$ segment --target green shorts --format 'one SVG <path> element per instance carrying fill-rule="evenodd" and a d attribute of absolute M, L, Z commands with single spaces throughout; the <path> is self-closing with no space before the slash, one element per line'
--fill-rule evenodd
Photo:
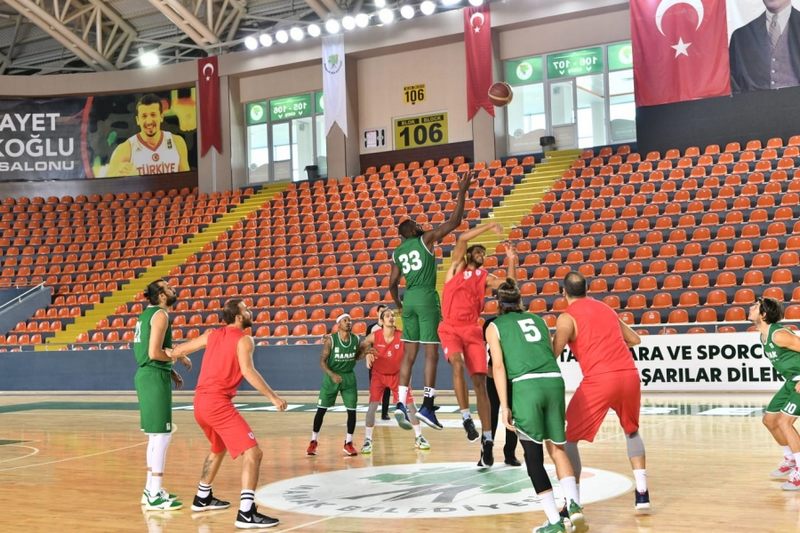
<path fill-rule="evenodd" d="M 135 375 L 135 384 L 140 410 L 140 428 L 146 433 L 170 433 L 172 429 L 172 397 L 170 371 L 156 368 L 149 366 L 139 367 Z"/>
<path fill-rule="evenodd" d="M 333 382 L 331 378 L 326 374 L 323 377 L 322 385 L 319 393 L 318 406 L 326 409 L 332 407 L 335 403 L 337 395 L 341 393 L 343 403 L 348 410 L 355 410 L 357 406 L 357 401 L 358 393 L 355 374 L 354 372 L 340 374 L 343 380 L 338 384 Z"/>
<path fill-rule="evenodd" d="M 800 393 L 796 392 L 795 388 L 797 381 L 787 381 L 784 384 L 773 397 L 766 408 L 766 412 L 771 413 L 783 412 L 788 415 L 795 417 L 799 416 L 798 407 L 800 407 Z"/>
<path fill-rule="evenodd" d="M 426 344 L 436 344 L 440 342 L 437 330 L 441 319 L 441 310 L 439 296 L 436 291 L 415 291 L 405 292 L 403 299 L 402 320 L 402 340 L 406 342 L 416 342 Z"/>
<path fill-rule="evenodd" d="M 512 391 L 513 405 L 512 413 L 515 425 L 520 439 L 533 441 L 540 444 L 548 440 L 556 444 L 562 444 L 566 442 L 565 428 L 565 386 L 562 377 L 544 377 L 513 381 Z"/>

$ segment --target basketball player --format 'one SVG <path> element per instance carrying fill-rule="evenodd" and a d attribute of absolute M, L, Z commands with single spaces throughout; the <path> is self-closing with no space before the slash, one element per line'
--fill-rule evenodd
<path fill-rule="evenodd" d="M 390 420 L 388 413 L 390 397 L 391 395 L 390 389 L 388 387 L 383 390 L 381 405 L 381 420 Z M 388 308 L 388 306 L 384 304 L 377 305 L 377 314 L 378 320 L 374 323 L 367 326 L 366 331 L 369 333 L 373 333 L 381 329 L 383 325 L 381 317 L 384 310 Z M 372 367 L 369 370 L 369 378 L 371 384 L 372 376 Z"/>
<path fill-rule="evenodd" d="M 544 525 L 533 531 L 537 533 L 554 533 L 568 531 L 556 505 L 549 477 L 544 467 L 543 443 L 546 443 L 548 452 L 555 466 L 560 485 L 564 493 L 567 515 L 575 528 L 582 528 L 585 524 L 582 507 L 578 504 L 578 491 L 574 472 L 564 448 L 565 440 L 565 387 L 554 355 L 547 325 L 538 315 L 523 311 L 519 289 L 514 279 L 508 279 L 496 289 L 501 313 L 487 328 L 486 335 L 493 358 L 493 373 L 501 406 L 501 417 L 507 428 L 517 432 L 523 447 L 526 466 L 536 493 L 541 499 L 547 518 Z M 513 383 L 513 414 L 506 383 L 509 378 Z"/>
<path fill-rule="evenodd" d="M 489 399 L 492 437 L 495 437 L 499 421 L 500 401 L 494 379 L 491 352 L 487 349 L 488 362 L 487 385 L 487 394 Z M 516 467 L 521 466 L 521 462 L 515 457 L 515 450 L 518 442 L 518 438 L 515 432 L 505 427 L 504 462 L 507 465 Z M 513 397 L 511 380 L 507 380 L 506 385 L 509 409 L 513 409 Z M 484 339 L 488 326 L 494 321 L 496 317 L 492 317 L 485 321 L 483 327 Z"/>
<path fill-rule="evenodd" d="M 794 426 L 798 414 L 797 410 L 800 405 L 800 339 L 791 331 L 779 323 L 783 316 L 783 305 L 773 298 L 761 298 L 750 307 L 748 319 L 757 327 L 765 355 L 786 381 L 769 403 L 765 411 L 763 422 L 779 445 L 783 446 L 784 460 L 770 476 L 778 478 L 789 476 L 787 481 L 781 485 L 782 490 L 793 491 L 800 490 L 800 472 L 797 465 L 800 464 L 800 436 Z"/>
<path fill-rule="evenodd" d="M 352 320 L 349 314 L 344 313 L 335 320 L 339 331 L 324 337 L 320 365 L 324 373 L 317 409 L 313 424 L 312 438 L 307 449 L 307 455 L 316 455 L 318 446 L 318 437 L 327 409 L 334 405 L 337 395 L 341 394 L 343 402 L 347 410 L 347 429 L 343 452 L 348 456 L 354 456 L 359 455 L 353 445 L 353 434 L 356 426 L 357 390 L 356 379 L 354 368 L 357 360 L 361 359 L 364 355 L 360 347 L 360 341 L 358 336 L 351 333 L 352 327 Z"/>
<path fill-rule="evenodd" d="M 280 521 L 257 512 L 254 496 L 259 477 L 259 469 L 263 454 L 249 425 L 234 406 L 232 401 L 243 378 L 281 411 L 286 409 L 286 401 L 276 394 L 253 364 L 254 340 L 244 331 L 252 326 L 252 313 L 241 299 L 231 299 L 226 302 L 222 309 L 223 327 L 207 331 L 202 335 L 175 348 L 172 352 L 172 357 L 184 357 L 205 347 L 203 359 L 194 398 L 194 413 L 195 419 L 211 444 L 211 450 L 204 462 L 197 493 L 194 498 L 192 511 L 198 512 L 225 509 L 231 506 L 229 502 L 217 499 L 212 492 L 212 485 L 227 450 L 234 460 L 242 454 L 242 486 L 239 509 L 235 522 L 236 528 L 249 529 L 258 529 L 276 526 Z"/>
<path fill-rule="evenodd" d="M 586 279 L 579 272 L 571 272 L 564 278 L 563 289 L 568 305 L 567 310 L 558 317 L 553 341 L 555 353 L 560 355 L 567 344 L 579 363 L 583 378 L 567 409 L 567 450 L 578 482 L 580 482 L 581 462 L 578 450 L 578 440 L 593 441 L 609 409 L 614 409 L 626 436 L 626 445 L 636 484 L 635 508 L 638 512 L 651 509 L 646 474 L 645 447 L 639 432 L 639 417 L 641 397 L 640 379 L 629 348 L 640 343 L 640 337 L 619 318 L 615 311 L 601 301 L 586 297 Z"/>
<path fill-rule="evenodd" d="M 181 376 L 172 368 L 172 359 L 164 350 L 172 347 L 171 324 L 167 310 L 177 302 L 176 292 L 161 278 L 148 285 L 144 294 L 149 303 L 139 317 L 135 327 L 133 349 L 138 367 L 134 380 L 140 409 L 140 428 L 148 435 L 147 460 L 147 479 L 141 502 L 147 510 L 179 510 L 183 504 L 162 488 L 166 454 L 171 440 L 172 422 L 172 398 L 170 378 L 179 389 L 183 383 Z M 191 370 L 191 362 L 183 356 L 180 361 Z"/>
<path fill-rule="evenodd" d="M 404 344 L 401 338 L 401 332 L 396 329 L 394 311 L 386 305 L 378 318 L 382 327 L 366 336 L 362 343 L 362 350 L 366 355 L 366 361 L 371 373 L 370 382 L 370 396 L 365 425 L 365 441 L 361 449 L 362 454 L 372 454 L 372 438 L 377 407 L 384 390 L 391 390 L 396 403 L 398 399 L 399 374 L 404 352 Z M 422 434 L 419 420 L 413 417 L 410 424 L 404 418 L 401 422 L 401 426 L 405 429 L 412 429 L 412 424 L 415 432 L 415 448 L 423 450 L 430 450 L 430 445 Z M 417 411 L 409 390 L 407 402 L 412 415 Z"/>
<path fill-rule="evenodd" d="M 474 442 L 481 438 L 482 450 L 479 466 L 492 466 L 494 462 L 489 401 L 486 386 L 488 367 L 485 342 L 482 329 L 478 321 L 484 306 L 486 288 L 496 289 L 504 281 L 482 269 L 486 252 L 485 246 L 478 244 L 468 247 L 469 241 L 490 230 L 502 235 L 503 231 L 501 224 L 494 223 L 474 228 L 459 235 L 452 254 L 452 263 L 446 273 L 443 295 L 443 319 L 438 328 L 438 334 L 442 344 L 445 357 L 452 366 L 453 384 L 462 417 L 462 423 L 469 441 Z M 479 435 L 470 414 L 468 389 L 464 375 L 465 367 L 472 380 L 483 434 Z M 511 280 L 515 276 L 517 257 L 512 243 L 506 242 L 507 269 Z"/>
<path fill-rule="evenodd" d="M 403 221 L 397 228 L 404 240 L 395 250 L 392 256 L 393 262 L 390 277 L 389 290 L 397 307 L 402 313 L 405 354 L 400 373 L 399 401 L 394 415 L 399 424 L 401 419 L 409 420 L 405 403 L 413 366 L 420 343 L 425 345 L 424 399 L 422 407 L 415 416 L 434 429 L 443 429 L 436 416 L 434 402 L 439 340 L 437 330 L 440 319 L 440 305 L 436 285 L 436 261 L 433 246 L 458 227 L 462 221 L 467 191 L 475 175 L 474 171 L 468 171 L 459 178 L 456 207 L 446 222 L 428 231 L 424 231 L 417 223 L 410 219 Z M 406 289 L 401 303 L 398 290 L 401 274 L 406 280 Z"/>
<path fill-rule="evenodd" d="M 154 94 L 146 94 L 136 103 L 136 121 L 141 131 L 136 135 L 131 137 L 116 147 L 111 157 L 106 174 L 107 177 L 129 176 L 184 172 L 190 170 L 186 144 L 182 137 L 161 129 L 163 114 L 161 98 Z"/>

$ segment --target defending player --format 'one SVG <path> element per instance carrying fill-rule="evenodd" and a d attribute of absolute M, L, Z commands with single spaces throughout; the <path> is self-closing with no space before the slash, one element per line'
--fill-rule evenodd
<path fill-rule="evenodd" d="M 627 450 L 636 483 L 635 508 L 638 512 L 651 509 L 646 474 L 645 447 L 639 432 L 639 418 L 641 398 L 640 379 L 629 348 L 640 343 L 640 337 L 619 318 L 615 311 L 601 301 L 586 297 L 586 280 L 581 273 L 571 272 L 564 278 L 563 291 L 568 303 L 567 311 L 558 316 L 553 344 L 556 354 L 561 354 L 567 343 L 578 361 L 584 377 L 567 407 L 567 450 L 577 479 L 580 484 L 581 463 L 578 447 L 579 440 L 593 441 L 609 409 L 614 410 L 625 433 Z"/>
<path fill-rule="evenodd" d="M 534 530 L 535 533 L 551 533 L 566 532 L 566 527 L 557 507 L 548 475 L 544 467 L 543 443 L 546 442 L 548 453 L 555 464 L 559 483 L 564 493 L 568 518 L 577 529 L 585 525 L 582 507 L 578 503 L 578 493 L 575 475 L 565 450 L 565 387 L 553 352 L 548 329 L 544 321 L 536 315 L 523 311 L 520 292 L 514 280 L 508 278 L 497 290 L 501 313 L 487 328 L 486 335 L 493 358 L 493 374 L 501 405 L 501 418 L 506 427 L 518 433 L 523 449 L 527 470 L 537 494 L 541 499 L 547 518 L 545 525 Z M 513 381 L 513 414 L 510 407 L 506 379 Z"/>
<path fill-rule="evenodd" d="M 354 368 L 357 360 L 363 357 L 358 336 L 351 333 L 352 327 L 352 320 L 349 314 L 344 313 L 337 318 L 338 332 L 324 336 L 322 355 L 320 361 L 320 365 L 324 373 L 321 389 L 319 395 L 318 405 L 313 424 L 312 438 L 307 449 L 307 455 L 316 455 L 318 446 L 318 437 L 327 409 L 334 405 L 337 395 L 341 394 L 343 402 L 347 410 L 347 429 L 343 452 L 349 456 L 359 455 L 353 445 L 353 434 L 355 430 L 356 420 L 357 397 L 358 393 Z"/>
<path fill-rule="evenodd" d="M 440 304 L 436 286 L 436 262 L 433 246 L 458 227 L 462 221 L 467 191 L 474 176 L 474 171 L 463 173 L 458 182 L 459 191 L 454 211 L 446 222 L 431 230 L 425 231 L 412 220 L 406 220 L 397 227 L 404 240 L 394 251 L 389 290 L 398 309 L 402 311 L 403 327 L 403 339 L 405 343 L 405 355 L 400 373 L 399 401 L 394 415 L 398 422 L 402 419 L 409 420 L 405 403 L 413 366 L 420 343 L 425 345 L 424 399 L 421 409 L 416 413 L 416 417 L 435 429 L 443 429 L 436 416 L 434 402 L 439 340 L 437 330 L 440 319 Z M 401 274 L 406 280 L 406 289 L 401 303 L 398 290 Z"/>
<path fill-rule="evenodd" d="M 379 316 L 379 322 L 382 327 L 366 336 L 362 343 L 362 350 L 366 355 L 366 362 L 371 371 L 370 384 L 370 398 L 365 424 L 365 440 L 361 450 L 362 455 L 372 453 L 373 432 L 375 423 L 375 415 L 384 390 L 390 390 L 396 403 L 398 400 L 399 373 L 404 354 L 404 344 L 400 337 L 402 333 L 396 329 L 394 311 L 385 305 Z M 430 445 L 422 434 L 421 425 L 417 418 L 413 417 L 410 424 L 404 418 L 401 422 L 401 426 L 405 429 L 412 429 L 412 424 L 415 432 L 415 448 L 422 450 L 430 450 Z M 416 407 L 409 389 L 407 401 L 412 416 L 416 413 Z"/>
<path fill-rule="evenodd" d="M 252 326 L 252 313 L 241 299 L 230 299 L 225 304 L 222 311 L 224 327 L 207 331 L 202 335 L 175 348 L 172 352 L 172 357 L 183 357 L 205 347 L 203 359 L 194 398 L 194 413 L 195 419 L 211 444 L 211 450 L 204 462 L 197 493 L 194 498 L 192 510 L 196 512 L 225 509 L 231 506 L 229 502 L 220 500 L 213 496 L 212 485 L 227 450 L 233 459 L 243 455 L 240 505 L 235 524 L 237 528 L 258 529 L 276 526 L 280 521 L 257 512 L 254 496 L 259 476 L 259 468 L 263 454 L 249 425 L 234 406 L 232 401 L 243 378 L 281 411 L 286 409 L 286 402 L 273 391 L 253 364 L 254 340 L 243 331 Z"/>
<path fill-rule="evenodd" d="M 782 490 L 793 491 L 800 490 L 800 471 L 797 466 L 800 462 L 800 436 L 794 426 L 798 413 L 797 409 L 800 405 L 800 339 L 791 331 L 779 323 L 783 316 L 783 305 L 773 298 L 761 298 L 750 307 L 748 319 L 757 327 L 765 355 L 784 378 L 785 382 L 769 403 L 765 411 L 763 422 L 779 445 L 783 446 L 784 460 L 770 476 L 778 478 L 790 476 L 781 486 Z"/>
<path fill-rule="evenodd" d="M 140 315 L 135 327 L 133 349 L 138 367 L 134 380 L 140 411 L 140 428 L 148 435 L 147 458 L 147 481 L 140 502 L 148 510 L 179 510 L 183 505 L 176 496 L 163 489 L 163 477 L 167 450 L 171 441 L 172 421 L 172 404 L 171 379 L 179 389 L 183 383 L 182 377 L 172 368 L 172 360 L 165 350 L 172 347 L 171 323 L 167 312 L 177 301 L 176 292 L 162 278 L 148 284 L 145 294 L 149 304 Z M 192 365 L 188 358 L 179 359 L 189 370 Z"/>
<path fill-rule="evenodd" d="M 502 235 L 502 226 L 495 223 L 474 228 L 459 235 L 452 254 L 452 263 L 446 274 L 443 292 L 443 319 L 438 328 L 438 334 L 442 344 L 445 357 L 452 366 L 453 383 L 468 440 L 474 442 L 481 436 L 482 448 L 479 466 L 492 466 L 494 462 L 490 411 L 486 383 L 488 368 L 485 342 L 482 329 L 478 321 L 484 306 L 486 288 L 495 289 L 504 282 L 482 268 L 486 252 L 485 246 L 478 244 L 468 247 L 468 241 L 490 230 Z M 469 374 L 473 383 L 483 435 L 479 435 L 470 414 L 468 389 L 464 375 L 465 368 Z M 515 277 L 517 258 L 514 247 L 511 243 L 506 242 L 507 269 L 510 279 Z"/>

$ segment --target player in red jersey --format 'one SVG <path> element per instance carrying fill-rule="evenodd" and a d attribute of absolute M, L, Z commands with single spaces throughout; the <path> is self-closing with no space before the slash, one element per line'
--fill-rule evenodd
<path fill-rule="evenodd" d="M 558 318 L 553 342 L 555 355 L 560 355 L 567 344 L 579 363 L 583 378 L 566 411 L 566 449 L 573 465 L 576 478 L 580 484 L 581 461 L 578 451 L 578 440 L 593 441 L 609 409 L 614 410 L 625 433 L 628 455 L 636 482 L 635 509 L 639 511 L 649 511 L 650 503 L 646 475 L 645 448 L 639 432 L 639 417 L 641 397 L 640 378 L 629 348 L 640 343 L 640 337 L 618 317 L 615 311 L 601 301 L 586 297 L 586 280 L 581 273 L 571 272 L 564 278 L 563 291 L 569 307 Z"/>
<path fill-rule="evenodd" d="M 225 327 L 207 331 L 201 336 L 173 349 L 170 354 L 173 358 L 187 355 L 206 347 L 195 393 L 194 406 L 195 418 L 211 444 L 211 451 L 204 462 L 197 494 L 192 505 L 192 511 L 204 511 L 228 508 L 230 504 L 213 496 L 211 486 L 227 450 L 233 459 L 243 454 L 241 502 L 235 523 L 237 528 L 254 529 L 273 527 L 280 522 L 276 519 L 258 513 L 254 501 L 254 496 L 259 476 L 259 468 L 263 454 L 250 427 L 231 402 L 243 378 L 275 405 L 281 412 L 286 409 L 287 403 L 273 391 L 253 365 L 254 341 L 244 330 L 252 326 L 252 313 L 241 299 L 231 299 L 225 303 L 222 313 Z"/>
<path fill-rule="evenodd" d="M 390 390 L 396 404 L 399 400 L 399 377 L 401 365 L 404 357 L 404 343 L 401 337 L 402 332 L 396 328 L 394 310 L 384 305 L 378 317 L 381 327 L 369 334 L 362 342 L 362 351 L 367 354 L 366 362 L 371 371 L 369 405 L 366 416 L 365 427 L 365 440 L 361 450 L 361 454 L 371 454 L 373 447 L 373 442 L 372 438 L 377 408 L 382 399 L 384 390 Z M 404 419 L 400 420 L 400 426 L 404 429 L 415 429 L 415 448 L 422 450 L 430 450 L 430 445 L 422 434 L 420 422 L 415 416 L 416 408 L 410 387 L 406 404 L 409 409 L 410 417 L 410 422 Z"/>
<path fill-rule="evenodd" d="M 486 346 L 481 326 L 478 321 L 483 308 L 487 287 L 495 289 L 506 280 L 492 275 L 482 268 L 486 251 L 485 246 L 478 244 L 468 247 L 468 241 L 490 230 L 503 235 L 502 225 L 494 223 L 474 228 L 459 235 L 452 254 L 452 263 L 446 274 L 443 294 L 442 321 L 437 329 L 445 357 L 452 366 L 454 387 L 468 440 L 474 442 L 481 436 L 476 429 L 469 410 L 469 396 L 464 373 L 465 368 L 471 377 L 478 407 L 478 412 L 483 431 L 481 458 L 478 466 L 493 466 L 493 443 L 489 402 L 486 384 L 488 368 Z M 506 247 L 508 277 L 515 279 L 517 258 L 513 245 L 507 242 Z"/>

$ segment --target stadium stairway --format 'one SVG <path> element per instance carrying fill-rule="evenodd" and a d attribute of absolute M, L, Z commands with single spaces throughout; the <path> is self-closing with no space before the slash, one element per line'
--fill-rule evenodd
<path fill-rule="evenodd" d="M 36 346 L 36 351 L 44 351 L 54 348 L 50 345 L 74 343 L 79 334 L 87 332 L 96 326 L 98 321 L 113 314 L 118 307 L 134 300 L 137 295 L 143 292 L 148 284 L 157 279 L 168 276 L 176 266 L 183 264 L 190 256 L 202 251 L 204 247 L 213 242 L 237 223 L 256 211 L 276 196 L 281 194 L 288 187 L 289 181 L 267 185 L 220 218 L 189 238 L 187 242 L 176 248 L 172 252 L 153 264 L 138 277 L 123 285 L 119 289 L 91 308 L 73 323 L 46 340 L 45 344 Z"/>
<path fill-rule="evenodd" d="M 503 226 L 505 234 L 501 236 L 490 232 L 484 234 L 473 240 L 470 244 L 481 244 L 485 246 L 489 255 L 494 254 L 497 245 L 510 236 L 513 229 L 520 223 L 524 216 L 529 214 L 533 205 L 541 201 L 545 193 L 550 190 L 555 183 L 581 154 L 581 150 L 561 150 L 546 152 L 544 161 L 536 165 L 532 173 L 526 174 L 522 180 L 482 222 L 487 223 L 500 222 Z M 441 293 L 444 283 L 445 273 L 450 264 L 445 256 L 437 268 L 437 290 Z"/>

